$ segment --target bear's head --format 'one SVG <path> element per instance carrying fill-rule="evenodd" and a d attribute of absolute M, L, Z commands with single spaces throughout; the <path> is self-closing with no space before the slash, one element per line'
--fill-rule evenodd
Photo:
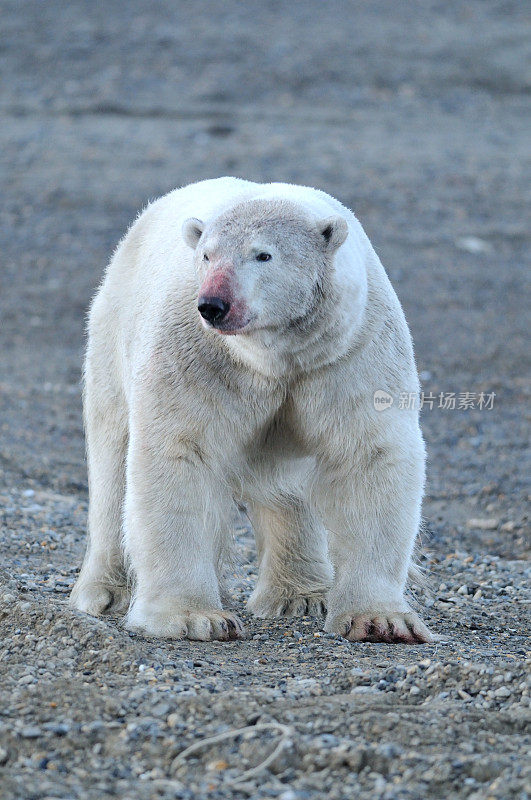
<path fill-rule="evenodd" d="M 303 209 L 294 203 L 279 199 L 258 199 L 242 202 L 207 223 L 195 218 L 187 219 L 183 226 L 183 238 L 195 251 L 195 262 L 199 278 L 198 311 L 204 326 L 224 334 L 250 333 L 259 330 L 275 331 L 300 326 L 310 326 L 325 295 L 324 286 L 331 269 L 335 252 L 346 239 L 348 231 L 347 222 L 340 215 L 313 221 Z"/>

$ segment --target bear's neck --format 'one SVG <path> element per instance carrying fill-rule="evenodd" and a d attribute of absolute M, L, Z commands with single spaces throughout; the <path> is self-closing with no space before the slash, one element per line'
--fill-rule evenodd
<path fill-rule="evenodd" d="M 310 373 L 342 358 L 353 347 L 364 322 L 367 293 L 367 280 L 358 281 L 356 285 L 338 287 L 332 277 L 318 288 L 319 298 L 313 310 L 282 328 L 276 329 L 260 329 L 241 336 L 225 337 L 224 341 L 232 357 L 265 377 L 275 380 L 292 379 Z"/>

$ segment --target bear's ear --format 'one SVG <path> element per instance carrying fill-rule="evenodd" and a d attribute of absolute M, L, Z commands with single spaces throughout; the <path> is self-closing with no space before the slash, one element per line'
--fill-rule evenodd
<path fill-rule="evenodd" d="M 189 218 L 183 223 L 182 230 L 182 234 L 185 241 L 192 249 L 196 248 L 204 229 L 204 222 L 196 218 Z"/>
<path fill-rule="evenodd" d="M 343 243 L 347 237 L 348 233 L 348 226 L 346 220 L 340 216 L 334 216 L 319 221 L 317 224 L 318 233 L 322 236 L 324 248 L 330 252 L 335 252 Z"/>

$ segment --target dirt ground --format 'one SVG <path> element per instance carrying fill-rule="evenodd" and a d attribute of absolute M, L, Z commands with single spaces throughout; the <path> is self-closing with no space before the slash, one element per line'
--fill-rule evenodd
<path fill-rule="evenodd" d="M 529 253 L 525 211 L 529 196 L 529 68 L 525 3 L 488 0 L 395 3 L 304 0 L 289 4 L 276 0 L 108 3 L 1 0 L 0 99 L 1 228 L 0 483 L 1 520 L 0 609 L 0 797 L 4 800 L 191 798 L 351 798 L 391 800 L 529 798 L 531 785 L 525 753 L 529 715 L 526 471 L 529 301 L 526 296 Z M 403 304 L 414 338 L 426 402 L 421 416 L 429 457 L 421 557 L 429 585 L 416 593 L 424 617 L 442 639 L 434 645 L 351 644 L 322 632 L 320 620 L 258 621 L 243 610 L 256 572 L 253 538 L 243 523 L 237 523 L 242 563 L 235 577 L 232 602 L 247 624 L 248 639 L 235 644 L 150 641 L 125 632 L 116 618 L 91 619 L 69 610 L 65 601 L 81 561 L 88 505 L 80 397 L 84 318 L 88 303 L 116 242 L 144 203 L 178 185 L 227 173 L 262 181 L 283 180 L 319 186 L 353 208 L 378 251 Z M 187 745 L 244 726 L 256 729 L 178 758 Z M 279 751 L 267 769 L 245 776 L 279 744 Z M 457 408 L 439 408 L 439 396 L 454 392 Z"/>

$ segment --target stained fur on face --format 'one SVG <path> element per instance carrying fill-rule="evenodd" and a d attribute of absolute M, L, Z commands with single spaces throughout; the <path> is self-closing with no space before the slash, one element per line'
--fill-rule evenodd
<path fill-rule="evenodd" d="M 329 242 L 318 230 L 315 223 L 292 202 L 275 199 L 265 200 L 253 200 L 238 204 L 204 226 L 195 258 L 199 276 L 205 277 L 212 263 L 222 262 L 231 264 L 231 278 L 235 286 L 236 295 L 249 305 L 249 313 L 254 322 L 253 328 L 278 328 L 280 337 L 285 329 L 302 326 L 304 320 L 318 314 L 322 317 L 320 306 L 327 298 L 329 303 L 334 302 L 333 292 L 323 290 L 324 285 L 331 287 L 330 274 L 333 268 L 333 252 L 328 249 Z M 271 258 L 269 262 L 257 262 L 256 256 L 263 251 Z M 207 252 L 209 260 L 206 264 L 204 257 Z"/>

